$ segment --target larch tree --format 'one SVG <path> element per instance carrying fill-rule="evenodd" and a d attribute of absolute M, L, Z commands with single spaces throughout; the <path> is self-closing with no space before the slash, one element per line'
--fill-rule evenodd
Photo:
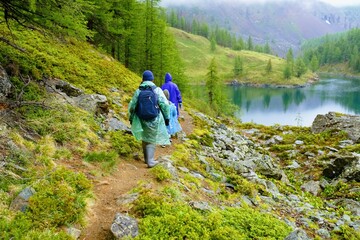
<path fill-rule="evenodd" d="M 269 59 L 266 66 L 266 70 L 265 68 L 267 74 L 269 74 L 272 70 L 272 63 L 271 59 Z"/>
<path fill-rule="evenodd" d="M 215 59 L 214 57 L 211 61 L 210 65 L 208 66 L 208 70 L 206 84 L 207 91 L 209 99 L 209 102 L 210 106 L 214 106 L 216 98 L 217 98 L 218 84 L 218 79 L 219 81 L 217 70 L 217 64 Z"/>

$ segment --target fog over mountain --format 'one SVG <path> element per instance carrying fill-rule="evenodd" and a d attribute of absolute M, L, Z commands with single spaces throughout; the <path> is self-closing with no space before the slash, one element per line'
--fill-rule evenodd
<path fill-rule="evenodd" d="M 321 0 L 323 1 L 309 0 L 300 1 L 294 0 L 196 0 L 180 0 L 176 1 L 164 0 L 161 5 L 166 6 L 168 12 L 172 10 L 177 11 L 180 16 L 185 18 L 190 24 L 194 18 L 201 22 L 205 22 L 213 27 L 218 26 L 225 29 L 238 36 L 241 36 L 245 41 L 250 35 L 255 44 L 262 44 L 269 43 L 274 53 L 283 56 L 291 47 L 296 54 L 300 50 L 301 43 L 309 39 L 320 37 L 326 35 L 345 31 L 360 26 L 360 0 Z"/>
<path fill-rule="evenodd" d="M 194 4 L 192 5 L 207 4 L 210 2 L 225 3 L 230 3 L 228 4 L 235 3 L 249 4 L 256 3 L 268 3 L 275 2 L 279 3 L 284 2 L 295 2 L 298 0 L 214 0 L 210 1 L 206 0 L 178 0 L 174 2 L 173 0 L 162 0 L 161 3 L 162 5 L 166 6 L 170 4 L 171 5 Z M 359 0 L 322 0 L 321 2 L 329 4 L 333 6 L 359 6 L 360 4 Z M 302 3 L 309 2 L 313 2 L 316 0 L 303 0 Z"/>

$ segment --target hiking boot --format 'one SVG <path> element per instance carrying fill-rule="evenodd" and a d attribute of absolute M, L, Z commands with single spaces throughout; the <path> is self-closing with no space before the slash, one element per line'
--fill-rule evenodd
<path fill-rule="evenodd" d="M 150 163 L 148 163 L 148 168 L 151 168 L 156 166 L 159 162 L 155 160 L 154 160 Z"/>

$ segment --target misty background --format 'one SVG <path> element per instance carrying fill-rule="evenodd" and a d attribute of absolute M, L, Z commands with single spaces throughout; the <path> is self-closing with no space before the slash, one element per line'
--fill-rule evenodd
<path fill-rule="evenodd" d="M 250 37 L 255 45 L 262 45 L 269 44 L 273 54 L 284 57 L 287 51 L 291 48 L 296 56 L 299 54 L 302 46 L 307 40 L 321 37 L 329 34 L 333 34 L 346 31 L 360 26 L 360 2 L 357 0 L 324 0 L 322 1 L 310 0 L 301 1 L 291 0 L 183 0 L 173 1 L 169 0 L 165 0 L 160 3 L 167 9 L 167 13 L 175 12 L 189 23 L 195 20 L 199 22 L 208 24 L 213 29 L 219 27 L 226 30 L 245 41 Z"/>

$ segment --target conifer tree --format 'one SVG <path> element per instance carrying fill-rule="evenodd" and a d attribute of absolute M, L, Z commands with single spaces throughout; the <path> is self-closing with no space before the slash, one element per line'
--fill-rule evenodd
<path fill-rule="evenodd" d="M 209 104 L 212 106 L 214 106 L 216 98 L 217 98 L 218 86 L 217 66 L 215 58 L 214 57 L 211 61 L 210 65 L 208 67 L 208 71 L 207 75 L 206 86 L 208 94 L 209 100 Z"/>
<path fill-rule="evenodd" d="M 317 55 L 313 55 L 310 62 L 310 68 L 312 72 L 315 72 L 319 67 L 319 61 L 317 57 L 315 56 Z"/>
<path fill-rule="evenodd" d="M 253 44 L 253 40 L 252 40 L 251 36 L 248 37 L 247 46 L 248 51 L 249 50 L 253 50 L 254 48 Z"/>
<path fill-rule="evenodd" d="M 216 44 L 217 46 L 215 34 L 212 34 L 212 36 L 210 42 L 210 48 L 213 53 L 216 49 Z"/>
<path fill-rule="evenodd" d="M 272 64 L 271 59 L 269 59 L 266 66 L 266 73 L 269 74 L 272 70 Z"/>
<path fill-rule="evenodd" d="M 304 62 L 301 58 L 297 58 L 299 59 L 296 59 L 294 68 L 295 76 L 299 78 L 300 77 L 306 72 L 306 66 Z"/>
<path fill-rule="evenodd" d="M 286 64 L 283 72 L 283 75 L 285 79 L 290 79 L 291 77 L 291 66 L 288 64 Z"/>
<path fill-rule="evenodd" d="M 234 62 L 234 70 L 233 68 L 234 73 L 234 77 L 239 77 L 243 72 L 243 62 L 240 56 L 236 56 Z"/>

